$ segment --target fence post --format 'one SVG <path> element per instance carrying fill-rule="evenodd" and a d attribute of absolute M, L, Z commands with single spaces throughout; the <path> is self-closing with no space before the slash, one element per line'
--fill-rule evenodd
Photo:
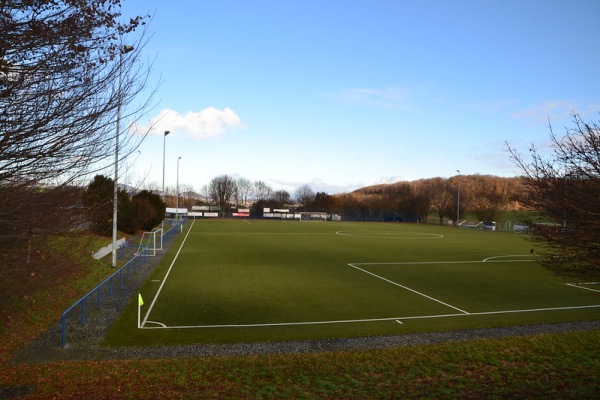
<path fill-rule="evenodd" d="M 98 286 L 97 293 L 98 293 L 97 298 L 97 309 L 100 310 L 101 308 L 101 286 Z"/>
<path fill-rule="evenodd" d="M 61 317 L 61 347 L 64 348 L 66 339 L 65 336 L 65 313 L 64 311 Z"/>

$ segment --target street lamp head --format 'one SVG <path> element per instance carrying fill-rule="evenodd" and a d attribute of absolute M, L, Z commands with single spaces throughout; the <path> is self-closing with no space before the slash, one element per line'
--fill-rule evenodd
<path fill-rule="evenodd" d="M 167 130 L 164 132 L 164 136 L 167 136 L 170 132 L 171 131 Z"/>

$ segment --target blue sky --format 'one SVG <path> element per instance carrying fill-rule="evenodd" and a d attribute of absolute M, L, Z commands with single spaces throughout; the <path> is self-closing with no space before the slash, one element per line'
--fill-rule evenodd
<path fill-rule="evenodd" d="M 172 131 L 166 139 L 166 186 L 175 186 L 179 156 L 179 183 L 198 190 L 216 176 L 224 174 L 265 181 L 275 189 L 293 190 L 307 183 L 316 191 L 336 193 L 382 182 L 452 176 L 458 173 L 515 176 L 516 170 L 505 150 L 504 141 L 526 152 L 530 144 L 548 145 L 548 120 L 559 134 L 570 124 L 572 110 L 586 119 L 597 119 L 600 108 L 600 23 L 600 1 L 506 0 L 451 1 L 439 0 L 306 0 L 302 1 L 230 0 L 123 0 L 123 14 L 128 15 L 149 13 L 154 16 L 149 30 L 154 34 L 144 51 L 144 56 L 154 60 L 153 79 L 163 81 L 156 94 L 158 104 L 140 124 L 154 126 L 136 157 L 127 161 L 127 182 L 137 185 L 162 185 L 163 131 Z"/>

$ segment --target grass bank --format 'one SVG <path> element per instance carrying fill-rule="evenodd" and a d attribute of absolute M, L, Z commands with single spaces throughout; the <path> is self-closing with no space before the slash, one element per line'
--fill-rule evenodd
<path fill-rule="evenodd" d="M 600 388 L 600 332 L 587 332 L 492 340 L 481 340 L 447 344 L 426 345 L 384 350 L 356 351 L 330 353 L 209 358 L 193 358 L 129 361 L 71 362 L 37 365 L 3 365 L 0 385 L 32 391 L 30 398 L 94 398 L 274 398 L 281 399 L 312 398 L 546 398 L 576 399 L 597 398 Z"/>

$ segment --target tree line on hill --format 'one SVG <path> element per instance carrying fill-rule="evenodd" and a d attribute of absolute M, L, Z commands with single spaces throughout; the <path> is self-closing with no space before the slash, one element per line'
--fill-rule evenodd
<path fill-rule="evenodd" d="M 227 175 L 222 175 L 211 180 L 205 197 L 193 196 L 187 193 L 177 201 L 175 196 L 166 195 L 164 203 L 160 194 L 145 190 L 131 194 L 119 187 L 118 192 L 118 230 L 134 235 L 140 231 L 149 231 L 161 223 L 164 218 L 167 205 L 191 209 L 195 206 L 204 205 L 218 206 L 222 217 L 227 217 L 240 208 L 249 208 L 251 217 L 262 218 L 264 209 L 288 209 L 292 212 L 315 211 L 340 215 L 343 220 L 412 222 L 426 222 L 429 215 L 433 214 L 440 225 L 446 219 L 455 221 L 458 215 L 466 215 L 467 211 L 479 220 L 496 220 L 502 211 L 519 207 L 527 196 L 523 178 L 504 178 L 487 175 L 456 176 L 448 179 L 435 178 L 370 186 L 347 193 L 330 195 L 324 192 L 314 192 L 309 185 L 300 186 L 292 195 L 284 190 L 274 190 L 262 181 L 253 183 L 243 178 L 235 179 Z M 98 174 L 81 193 L 81 203 L 85 208 L 92 231 L 98 235 L 111 236 L 112 230 L 114 183 L 112 179 Z"/>
<path fill-rule="evenodd" d="M 289 209 L 293 211 L 314 211 L 341 215 L 343 220 L 424 222 L 429 215 L 434 215 L 440 224 L 446 219 L 455 221 L 459 215 L 466 215 L 467 210 L 479 220 L 496 220 L 502 211 L 509 209 L 518 209 L 527 195 L 523 179 L 519 177 L 509 178 L 476 174 L 455 176 L 450 178 L 434 178 L 365 187 L 352 192 L 332 195 L 325 192 L 315 192 L 310 185 L 302 185 L 292 193 L 285 190 L 274 190 L 262 181 L 252 182 L 244 178 L 236 179 L 225 174 L 214 178 L 204 187 L 201 194 L 187 192 L 180 196 L 179 205 L 188 208 L 197 205 L 216 205 L 225 212 L 239 208 L 250 208 L 252 217 L 261 217 L 264 209 Z M 170 206 L 175 206 L 175 196 L 165 196 Z"/>

